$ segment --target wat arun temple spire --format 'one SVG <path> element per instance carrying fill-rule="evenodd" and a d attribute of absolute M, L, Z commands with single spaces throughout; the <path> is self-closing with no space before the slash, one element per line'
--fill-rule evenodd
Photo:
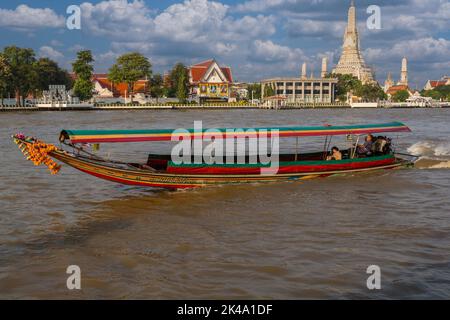
<path fill-rule="evenodd" d="M 359 36 L 357 28 L 356 11 L 354 0 L 352 0 L 348 15 L 348 24 L 345 31 L 343 48 L 341 57 L 337 65 L 333 71 L 336 74 L 350 74 L 356 77 L 365 84 L 374 82 L 374 78 L 371 70 L 365 63 L 361 53 Z"/>

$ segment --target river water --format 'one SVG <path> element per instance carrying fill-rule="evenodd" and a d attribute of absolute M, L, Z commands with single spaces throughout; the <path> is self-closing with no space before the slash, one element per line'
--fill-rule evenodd
<path fill-rule="evenodd" d="M 65 299 L 115 298 L 120 299 L 211 298 L 240 299 L 301 299 L 450 298 L 450 144 L 449 140 L 450 109 L 434 110 L 312 110 L 278 111 L 259 110 L 70 112 L 0 113 L 0 298 Z M 128 187 L 96 179 L 65 166 L 59 175 L 51 177 L 46 168 L 36 167 L 25 160 L 9 136 L 20 131 L 55 144 L 61 128 L 79 129 L 164 128 L 192 127 L 194 120 L 202 120 L 205 127 L 240 127 L 372 123 L 403 121 L 414 130 L 414 134 L 401 134 L 397 148 L 422 156 L 416 168 L 369 174 L 279 184 L 231 186 L 174 192 Z M 66 286 L 66 267 L 78 264 L 82 273 L 82 291 L 69 291 Z M 381 290 L 367 290 L 367 270 L 371 264 L 381 268 Z M 159 145 L 147 146 L 151 152 L 164 147 Z M 127 152 L 128 144 L 118 151 Z"/>

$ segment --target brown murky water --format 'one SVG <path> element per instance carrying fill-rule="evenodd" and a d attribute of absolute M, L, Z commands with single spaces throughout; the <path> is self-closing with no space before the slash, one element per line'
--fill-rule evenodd
<path fill-rule="evenodd" d="M 336 298 L 450 298 L 450 149 L 449 136 L 450 110 L 414 110 L 215 111 L 145 111 L 0 114 L 0 298 L 113 298 L 174 299 L 189 298 L 281 298 L 285 299 Z M 65 166 L 59 176 L 50 176 L 45 168 L 36 168 L 24 159 L 8 136 L 21 131 L 55 143 L 60 129 L 192 127 L 194 120 L 201 120 L 209 127 L 243 127 L 280 125 L 307 125 L 365 123 L 397 120 L 406 122 L 416 132 L 402 136 L 400 148 L 422 156 L 417 169 L 393 171 L 359 176 L 339 177 L 302 182 L 266 185 L 219 187 L 192 191 L 172 192 L 126 187 L 95 179 Z M 66 289 L 67 265 L 79 265 L 82 271 L 82 291 L 70 291 Z M 379 265 L 382 273 L 382 289 L 374 292 L 366 288 L 366 270 L 369 265 Z"/>

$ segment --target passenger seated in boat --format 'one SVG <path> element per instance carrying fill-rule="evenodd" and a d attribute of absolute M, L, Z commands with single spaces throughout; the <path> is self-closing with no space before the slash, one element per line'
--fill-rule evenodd
<path fill-rule="evenodd" d="M 340 152 L 339 148 L 335 146 L 335 147 L 332 148 L 332 153 L 331 155 L 327 157 L 327 161 L 331 161 L 334 160 L 334 161 L 338 161 L 342 160 L 342 153 Z"/>
<path fill-rule="evenodd" d="M 374 138 L 373 137 L 370 133 L 365 139 L 365 140 L 364 144 L 360 145 L 357 146 L 357 153 L 360 155 L 366 155 L 370 156 L 372 153 L 372 147 Z"/>

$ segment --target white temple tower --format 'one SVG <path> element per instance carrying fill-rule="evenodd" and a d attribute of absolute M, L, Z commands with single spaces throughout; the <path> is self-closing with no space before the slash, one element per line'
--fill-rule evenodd
<path fill-rule="evenodd" d="M 393 86 L 394 86 L 394 82 L 392 78 L 392 75 L 393 74 L 389 73 L 387 78 L 385 82 L 384 89 L 385 93 L 386 92 Z"/>
<path fill-rule="evenodd" d="M 402 60 L 401 76 L 400 79 L 399 85 L 404 85 L 408 86 L 408 61 L 406 57 L 405 56 Z"/>
<path fill-rule="evenodd" d="M 307 62 L 303 63 L 301 73 L 301 77 L 302 79 L 306 79 L 307 77 L 307 67 L 306 63 Z"/>
<path fill-rule="evenodd" d="M 342 54 L 338 63 L 333 72 L 336 74 L 349 74 L 355 76 L 365 84 L 374 82 L 374 78 L 371 69 L 367 67 L 361 53 L 359 36 L 357 28 L 356 8 L 353 0 L 352 1 L 348 14 L 348 24 L 345 31 Z"/>
<path fill-rule="evenodd" d="M 323 57 L 322 60 L 322 66 L 321 77 L 324 78 L 325 78 L 328 72 L 327 69 L 328 61 L 327 57 Z"/>

